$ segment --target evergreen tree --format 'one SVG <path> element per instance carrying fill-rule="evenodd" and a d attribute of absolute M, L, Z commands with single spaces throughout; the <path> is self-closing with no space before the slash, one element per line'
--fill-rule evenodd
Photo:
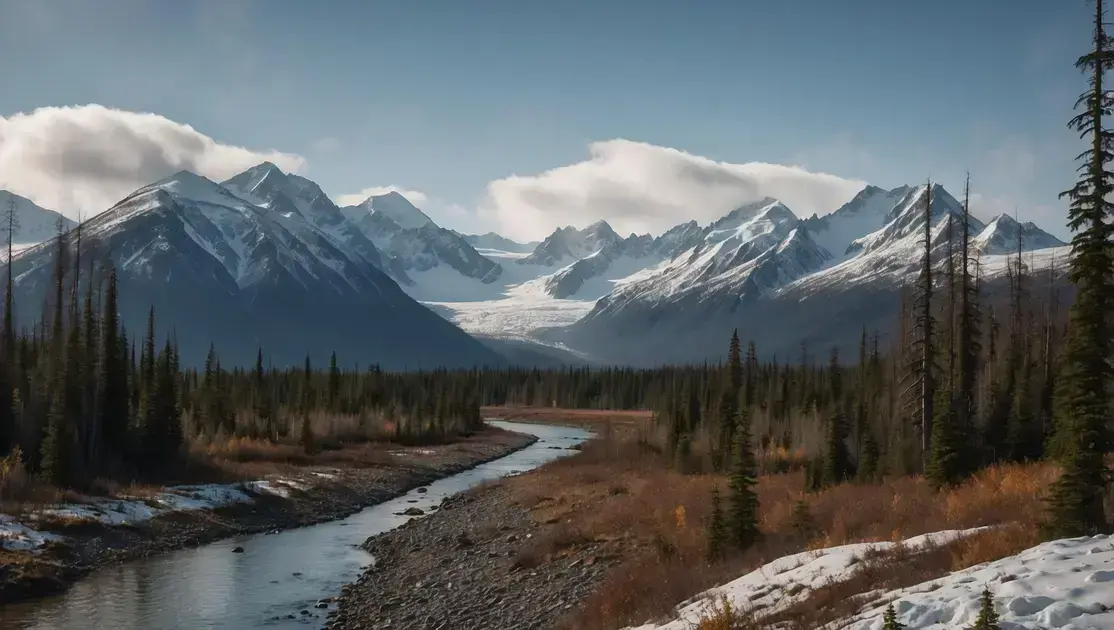
<path fill-rule="evenodd" d="M 331 353 L 329 369 L 328 392 L 328 404 L 330 409 L 336 410 L 336 406 L 339 392 L 339 384 L 340 372 L 337 363 L 337 359 L 335 351 Z"/>
<path fill-rule="evenodd" d="M 712 488 L 712 512 L 709 520 L 707 537 L 708 543 L 707 554 L 709 560 L 713 561 L 721 559 L 726 551 L 727 537 L 726 521 L 722 508 L 718 485 L 714 484 Z"/>
<path fill-rule="evenodd" d="M 898 621 L 895 610 L 891 602 L 887 607 L 887 608 L 883 616 L 883 623 L 882 630 L 901 630 L 907 627 Z"/>
<path fill-rule="evenodd" d="M 303 374 L 303 385 L 302 416 L 300 441 L 306 454 L 312 454 L 315 450 L 315 442 L 311 424 L 310 407 L 312 403 L 311 392 L 310 388 L 312 375 L 310 359 L 308 354 L 305 359 Z M 334 354 L 334 365 L 335 363 L 335 352 Z"/>
<path fill-rule="evenodd" d="M 737 417 L 736 440 L 729 480 L 730 491 L 729 528 L 733 545 L 740 549 L 745 549 L 756 543 L 760 536 L 758 528 L 758 500 L 754 488 L 756 484 L 756 463 L 751 444 L 749 413 L 747 409 L 742 409 Z"/>
<path fill-rule="evenodd" d="M 1102 118 L 1114 105 L 1114 97 L 1103 85 L 1104 71 L 1114 66 L 1114 54 L 1105 31 L 1102 0 L 1096 0 L 1093 50 L 1078 60 L 1076 66 L 1090 74 L 1090 88 L 1078 101 L 1085 109 L 1069 125 L 1090 141 L 1090 147 L 1082 154 L 1081 179 L 1074 187 L 1061 195 L 1069 198 L 1069 226 L 1074 231 L 1070 277 L 1076 288 L 1076 299 L 1070 311 L 1061 389 L 1063 396 L 1056 428 L 1063 451 L 1060 456 L 1063 472 L 1053 486 L 1049 501 L 1049 534 L 1062 537 L 1086 535 L 1109 529 L 1102 500 L 1108 476 L 1104 460 L 1108 441 L 1106 423 L 1110 413 L 1111 344 L 1114 339 L 1110 316 L 1114 298 L 1111 275 L 1114 264 L 1109 216 L 1114 210 L 1114 205 L 1108 200 L 1114 190 L 1114 174 L 1106 168 L 1113 157 L 1114 133 L 1104 127 Z"/>
<path fill-rule="evenodd" d="M 109 275 L 107 291 L 104 298 L 100 337 L 101 347 L 100 351 L 102 364 L 99 379 L 97 396 L 100 416 L 99 427 L 106 457 L 118 464 L 124 458 L 129 424 L 127 374 L 121 343 L 127 345 L 121 334 L 117 305 L 118 295 L 116 270 L 112 269 Z"/>
<path fill-rule="evenodd" d="M 841 369 L 839 362 L 837 349 L 833 348 L 830 356 L 829 371 L 831 404 L 834 409 L 827 425 L 826 449 L 824 460 L 824 484 L 840 484 L 849 477 L 851 467 L 849 454 L 846 443 L 849 431 L 845 414 L 843 410 L 843 393 Z"/>
<path fill-rule="evenodd" d="M 977 619 L 974 625 L 970 626 L 967 630 L 1000 630 L 999 620 L 999 616 L 996 611 L 993 596 L 988 587 L 984 588 L 980 600 L 980 611 Z"/>

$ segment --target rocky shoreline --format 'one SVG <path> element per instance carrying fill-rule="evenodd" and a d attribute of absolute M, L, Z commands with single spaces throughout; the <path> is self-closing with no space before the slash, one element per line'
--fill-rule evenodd
<path fill-rule="evenodd" d="M 386 501 L 436 480 L 499 458 L 535 443 L 536 437 L 494 429 L 489 429 L 462 442 L 437 448 L 436 455 L 388 466 L 346 469 L 314 486 L 310 492 L 297 492 L 286 498 L 268 495 L 258 496 L 254 503 L 229 506 L 213 510 L 175 512 L 132 526 L 81 525 L 54 532 L 66 536 L 65 544 L 52 546 L 42 554 L 27 557 L 27 562 L 0 563 L 0 604 L 14 603 L 56 594 L 81 577 L 101 567 L 178 549 L 197 546 L 232 536 L 261 533 L 301 527 L 344 518 L 369 506 Z"/>
<path fill-rule="evenodd" d="M 419 630 L 513 630 L 551 628 L 576 609 L 580 601 L 592 591 L 614 560 L 588 540 L 563 557 L 539 557 L 548 546 L 538 536 L 553 536 L 553 530 L 535 523 L 528 510 L 514 505 L 505 486 L 495 485 L 477 489 L 445 500 L 437 512 L 370 539 L 363 546 L 377 559 L 354 584 L 348 585 L 336 601 L 337 609 L 330 612 L 327 627 L 336 630 L 396 629 Z"/>

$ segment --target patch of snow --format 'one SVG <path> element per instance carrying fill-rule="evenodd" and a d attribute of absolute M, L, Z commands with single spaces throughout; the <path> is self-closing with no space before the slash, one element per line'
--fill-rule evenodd
<path fill-rule="evenodd" d="M 58 504 L 30 513 L 25 520 L 32 523 L 49 519 L 67 519 L 89 521 L 109 526 L 133 525 L 170 512 L 202 510 L 210 510 L 230 505 L 253 503 L 252 494 L 268 494 L 289 498 L 292 490 L 304 492 L 311 490 L 313 486 L 303 481 L 283 478 L 230 484 L 208 484 L 171 486 L 150 498 L 126 497 L 93 499 L 86 503 Z M 40 532 L 17 521 L 10 515 L 0 514 L 0 547 L 11 550 L 34 550 L 51 540 L 60 540 L 60 536 Z M 330 479 L 336 476 L 329 473 L 313 473 L 321 477 Z"/>
<path fill-rule="evenodd" d="M 879 595 L 875 607 L 838 626 L 850 630 L 881 630 L 885 606 L 892 601 L 899 622 L 911 630 L 940 630 L 970 626 L 976 619 L 980 609 L 979 599 L 984 588 L 991 589 L 1002 628 L 1025 629 L 1062 628 L 1072 630 L 1114 628 L 1114 564 L 1114 539 L 1106 535 L 1051 541 L 1029 549 L 1017 555 L 966 569 L 927 583 Z"/>
<path fill-rule="evenodd" d="M 0 548 L 10 551 L 28 551 L 37 554 L 45 544 L 60 539 L 57 535 L 45 532 L 40 532 L 15 521 L 12 516 L 0 514 Z"/>
<path fill-rule="evenodd" d="M 930 545 L 945 544 L 988 528 L 975 528 L 966 530 L 949 530 L 910 538 L 900 543 L 888 542 L 857 543 L 785 556 L 767 564 L 733 581 L 705 592 L 681 605 L 676 619 L 663 625 L 647 624 L 628 630 L 689 630 L 697 624 L 702 617 L 715 610 L 717 603 L 724 597 L 735 608 L 740 610 L 759 609 L 766 615 L 782 610 L 797 602 L 807 599 L 811 592 L 832 582 L 838 582 L 852 576 L 864 556 L 894 549 L 899 544 L 912 551 Z"/>

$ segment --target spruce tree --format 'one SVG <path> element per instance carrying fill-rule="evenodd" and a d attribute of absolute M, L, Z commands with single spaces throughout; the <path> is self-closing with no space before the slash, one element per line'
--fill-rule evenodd
<path fill-rule="evenodd" d="M 849 429 L 843 407 L 842 371 L 839 362 L 837 349 L 833 348 L 830 356 L 829 371 L 831 404 L 834 408 L 827 427 L 826 448 L 824 459 L 824 484 L 840 484 L 848 478 L 851 466 L 849 453 L 846 445 Z"/>
<path fill-rule="evenodd" d="M 117 303 L 118 299 L 117 276 L 114 268 L 109 275 L 107 291 L 104 297 L 100 339 L 101 370 L 99 376 L 97 396 L 100 416 L 99 426 L 105 458 L 119 464 L 125 456 L 128 427 L 128 409 L 127 372 L 121 347 L 122 341 Z"/>
<path fill-rule="evenodd" d="M 739 549 L 747 549 L 761 537 L 758 527 L 758 500 L 754 488 L 756 484 L 756 463 L 751 444 L 749 413 L 748 409 L 742 409 L 737 417 L 737 425 L 735 433 L 735 448 L 729 480 L 730 493 L 729 502 L 729 529 L 732 544 Z"/>
<path fill-rule="evenodd" d="M 312 373 L 310 359 L 308 354 L 305 359 L 302 382 L 303 388 L 301 410 L 302 417 L 300 442 L 301 441 L 305 454 L 313 454 L 315 450 L 315 442 L 311 424 L 311 412 L 312 400 L 311 383 Z"/>
<path fill-rule="evenodd" d="M 980 611 L 977 619 L 974 625 L 970 626 L 967 630 L 1000 630 L 999 620 L 999 616 L 996 611 L 993 596 L 989 588 L 984 588 L 980 598 Z"/>
<path fill-rule="evenodd" d="M 1109 216 L 1114 210 L 1114 205 L 1108 200 L 1114 190 L 1114 174 L 1106 168 L 1113 157 L 1114 133 L 1104 127 L 1102 118 L 1114 105 L 1114 96 L 1103 87 L 1104 71 L 1114 66 L 1114 54 L 1105 31 L 1102 0 L 1096 0 L 1093 50 L 1077 60 L 1076 66 L 1089 74 L 1089 88 L 1076 103 L 1085 109 L 1070 122 L 1070 126 L 1090 141 L 1090 147 L 1081 155 L 1080 180 L 1073 188 L 1060 194 L 1069 199 L 1069 227 L 1074 231 L 1070 277 L 1076 288 L 1076 299 L 1071 309 L 1064 358 L 1061 388 L 1063 398 L 1056 421 L 1057 440 L 1062 446 L 1062 474 L 1053 486 L 1048 503 L 1049 511 L 1048 534 L 1061 537 L 1088 535 L 1109 529 L 1102 500 L 1108 476 L 1104 460 L 1108 442 L 1106 421 L 1110 414 L 1111 344 L 1114 339 L 1110 316 L 1114 295 L 1111 271 L 1114 267 Z"/>
<path fill-rule="evenodd" d="M 727 533 L 725 516 L 722 507 L 718 485 L 713 484 L 711 497 L 712 509 L 708 524 L 707 541 L 707 555 L 709 560 L 714 561 L 721 559 L 726 551 Z"/>
<path fill-rule="evenodd" d="M 887 607 L 887 608 L 883 616 L 883 623 L 882 630 L 901 630 L 907 627 L 898 621 L 895 610 L 891 602 Z"/>
<path fill-rule="evenodd" d="M 340 372 L 337 363 L 337 359 L 335 351 L 331 353 L 329 371 L 328 390 L 327 394 L 328 398 L 328 407 L 335 412 L 338 399 L 339 391 L 339 384 Z"/>

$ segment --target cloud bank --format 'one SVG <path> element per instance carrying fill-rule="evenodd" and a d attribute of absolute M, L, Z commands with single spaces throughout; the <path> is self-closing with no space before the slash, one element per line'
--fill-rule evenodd
<path fill-rule="evenodd" d="M 478 208 L 478 218 L 506 236 L 522 240 L 544 239 L 555 227 L 567 225 L 584 226 L 603 217 L 622 235 L 630 232 L 658 234 L 679 223 L 694 219 L 704 225 L 738 206 L 768 196 L 780 199 L 801 217 L 832 212 L 859 192 L 866 183 L 795 167 L 756 162 L 740 164 L 720 162 L 670 148 L 621 139 L 591 143 L 588 159 L 531 176 L 513 176 L 491 182 Z"/>
<path fill-rule="evenodd" d="M 306 162 L 298 155 L 273 151 L 259 151 L 221 143 L 185 125 L 156 114 L 130 112 L 92 104 L 72 107 L 46 107 L 0 119 L 0 188 L 25 196 L 41 206 L 59 211 L 74 219 L 81 213 L 87 218 L 104 210 L 137 189 L 184 168 L 219 182 L 267 159 L 288 172 L 299 172 Z"/>

